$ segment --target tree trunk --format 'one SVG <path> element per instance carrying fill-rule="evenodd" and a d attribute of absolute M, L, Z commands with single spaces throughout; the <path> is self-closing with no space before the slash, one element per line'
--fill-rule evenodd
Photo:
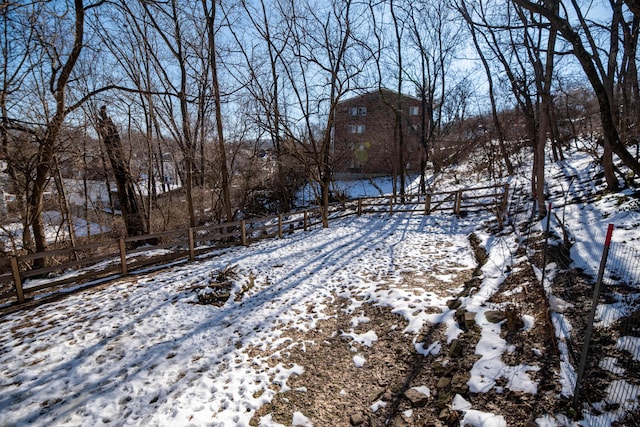
<path fill-rule="evenodd" d="M 216 2 L 212 0 L 210 10 L 207 5 L 207 0 L 202 0 L 202 4 L 206 14 L 210 57 L 215 106 L 216 128 L 218 136 L 218 146 L 220 158 L 219 164 L 222 182 L 222 188 L 224 208 L 227 222 L 233 222 L 233 216 L 231 204 L 231 195 L 225 145 L 224 134 L 223 121 L 221 109 L 221 95 L 218 75 L 217 62 L 216 41 L 215 37 L 216 31 L 214 27 L 215 23 L 216 9 Z"/>
<path fill-rule="evenodd" d="M 33 236 L 36 252 L 42 252 L 47 249 L 47 244 L 42 215 L 44 195 L 51 171 L 53 157 L 55 153 L 55 143 L 65 118 L 68 113 L 66 109 L 65 98 L 68 81 L 83 48 L 84 24 L 84 6 L 82 0 L 74 0 L 75 23 L 73 48 L 61 69 L 57 81 L 52 77 L 51 85 L 53 96 L 55 100 L 55 112 L 52 118 L 47 123 L 43 138 L 39 141 L 38 160 L 32 191 L 28 201 L 27 214 L 27 224 L 33 228 Z M 36 267 L 44 266 L 44 257 L 33 262 Z"/>
<path fill-rule="evenodd" d="M 116 127 L 106 113 L 106 106 L 102 106 L 97 119 L 97 130 L 103 141 L 114 173 L 121 210 L 127 232 L 127 236 L 135 236 L 147 233 L 147 228 L 145 223 L 143 214 L 135 194 L 134 185 L 132 177 L 124 157 L 124 153 L 119 133 Z"/>
<path fill-rule="evenodd" d="M 76 236 L 73 218 L 64 183 L 57 156 L 54 156 L 54 164 L 55 170 L 54 179 L 57 189 L 59 201 L 59 205 L 63 222 L 66 222 L 69 235 L 69 239 L 72 246 L 76 247 Z M 74 255 L 78 255 L 74 253 Z"/>
<path fill-rule="evenodd" d="M 607 189 L 610 191 L 617 191 L 619 188 L 619 183 L 615 175 L 615 171 L 613 159 L 613 152 L 610 143 L 606 140 L 604 140 L 603 145 L 603 154 L 601 162 L 603 169 L 605 180 L 607 184 Z"/>
<path fill-rule="evenodd" d="M 491 70 L 486 56 L 480 46 L 472 19 L 469 15 L 464 2 L 459 9 L 463 14 L 463 16 L 466 21 L 471 32 L 472 38 L 474 45 L 483 65 L 488 84 L 488 91 L 490 100 L 493 123 L 495 127 L 498 138 L 499 149 L 509 175 L 514 175 L 514 169 L 506 148 L 504 132 L 498 114 L 495 96 L 495 92 Z"/>

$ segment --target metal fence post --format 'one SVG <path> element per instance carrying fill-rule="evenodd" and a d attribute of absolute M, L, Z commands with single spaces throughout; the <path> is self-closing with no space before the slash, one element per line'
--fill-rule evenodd
<path fill-rule="evenodd" d="M 594 290 L 593 301 L 586 329 L 582 351 L 574 390 L 573 403 L 574 408 L 577 408 L 581 386 L 581 382 L 583 377 L 593 331 L 593 325 L 597 308 L 600 291 L 610 246 L 614 225 L 609 223 L 601 260 Z"/>

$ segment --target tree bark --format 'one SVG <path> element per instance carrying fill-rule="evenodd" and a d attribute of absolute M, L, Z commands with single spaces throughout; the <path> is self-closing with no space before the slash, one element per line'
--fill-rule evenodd
<path fill-rule="evenodd" d="M 103 141 L 114 173 L 121 210 L 128 236 L 144 235 L 148 231 L 144 220 L 144 216 L 137 199 L 135 192 L 133 180 L 127 164 L 124 157 L 124 153 L 119 133 L 116 127 L 106 113 L 106 106 L 102 106 L 97 119 L 97 130 Z"/>

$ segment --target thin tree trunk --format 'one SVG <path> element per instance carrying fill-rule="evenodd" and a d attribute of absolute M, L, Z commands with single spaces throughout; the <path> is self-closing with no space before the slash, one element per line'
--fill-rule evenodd
<path fill-rule="evenodd" d="M 458 9 L 461 10 L 471 32 L 472 38 L 474 45 L 483 65 L 488 84 L 488 91 L 490 100 L 493 123 L 495 127 L 498 138 L 499 149 L 509 175 L 514 175 L 514 169 L 506 148 L 504 132 L 498 114 L 495 97 L 495 93 L 492 75 L 490 67 L 485 55 L 479 44 L 475 28 L 466 8 L 464 4 Z"/>
<path fill-rule="evenodd" d="M 221 97 L 217 66 L 217 58 L 215 32 L 216 3 L 215 0 L 211 0 L 211 5 L 210 10 L 207 4 L 207 0 L 202 0 L 202 4 L 206 14 L 209 45 L 209 50 L 211 65 L 212 81 L 215 104 L 216 127 L 218 136 L 218 146 L 220 159 L 219 164 L 222 182 L 223 203 L 227 222 L 233 221 L 233 216 L 231 204 L 230 186 L 225 144 L 224 135 L 223 120 L 221 108 Z"/>
<path fill-rule="evenodd" d="M 67 223 L 67 229 L 72 247 L 76 247 L 76 234 L 69 202 L 67 196 L 65 187 L 57 156 L 54 156 L 53 160 L 55 169 L 54 180 L 58 191 L 59 201 L 63 222 Z"/>

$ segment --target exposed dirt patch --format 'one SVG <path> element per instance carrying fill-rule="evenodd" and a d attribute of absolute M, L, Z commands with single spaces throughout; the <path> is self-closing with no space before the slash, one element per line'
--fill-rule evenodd
<path fill-rule="evenodd" d="M 473 405 L 473 409 L 503 415 L 508 425 L 521 425 L 543 414 L 553 414 L 567 403 L 559 402 L 558 355 L 543 296 L 543 292 L 533 270 L 527 261 L 515 265 L 500 289 L 487 303 L 502 317 L 502 337 L 510 348 L 501 359 L 507 366 L 530 365 L 540 368 L 528 374 L 538 387 L 537 394 L 510 391 L 505 380 L 500 380 L 496 387 L 485 393 L 471 393 L 467 384 L 473 366 L 479 358 L 475 351 L 481 331 L 458 305 L 458 300 L 452 294 L 449 306 L 456 314 L 459 326 L 464 331 L 455 341 L 447 342 L 444 323 L 428 325 L 417 335 L 404 333 L 407 321 L 386 307 L 363 304 L 357 313 L 347 312 L 352 302 L 340 299 L 330 308 L 329 319 L 320 321 L 316 329 L 303 333 L 290 329 L 285 334 L 300 345 L 288 345 L 287 362 L 303 366 L 304 373 L 290 378 L 287 384 L 292 390 L 276 394 L 271 403 L 259 409 L 252 420 L 252 425 L 258 425 L 260 418 L 270 413 L 273 420 L 289 426 L 294 412 L 300 412 L 310 419 L 315 426 L 432 426 L 459 425 L 462 413 L 451 409 L 452 398 L 458 393 Z M 457 287 L 461 296 L 468 296 L 480 282 L 477 268 L 474 275 L 469 271 L 459 274 L 456 283 L 439 283 L 431 290 L 445 296 L 451 294 L 450 289 Z M 426 346 L 436 342 L 442 347 L 436 355 L 423 356 L 416 349 L 416 343 Z M 354 340 L 352 334 L 364 334 L 374 332 L 377 339 L 370 347 Z M 354 325 L 353 318 L 368 319 Z M 410 283 L 414 278 L 409 274 L 405 279 Z M 525 313 L 529 326 L 524 328 Z"/>

